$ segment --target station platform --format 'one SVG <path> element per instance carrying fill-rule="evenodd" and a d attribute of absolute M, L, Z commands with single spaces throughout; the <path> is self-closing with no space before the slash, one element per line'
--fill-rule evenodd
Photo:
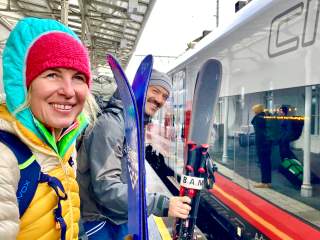
<path fill-rule="evenodd" d="M 172 236 L 173 218 L 167 217 L 163 218 L 152 215 L 148 219 L 148 225 L 149 239 L 154 240 L 171 240 Z M 146 160 L 146 176 L 147 192 L 157 192 L 161 193 L 170 197 L 172 195 L 168 189 Z M 195 231 L 195 235 L 197 240 L 205 240 L 207 239 L 201 231 L 196 227 Z"/>

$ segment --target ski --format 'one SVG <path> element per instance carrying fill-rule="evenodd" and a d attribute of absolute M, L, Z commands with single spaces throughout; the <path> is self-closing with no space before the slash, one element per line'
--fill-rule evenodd
<path fill-rule="evenodd" d="M 115 78 L 122 102 L 124 107 L 125 127 L 126 149 L 128 181 L 128 230 L 129 234 L 126 238 L 130 239 L 139 240 L 148 238 L 145 234 L 145 221 L 143 213 L 144 211 L 144 201 L 140 201 L 144 198 L 143 192 L 140 191 L 141 181 L 139 174 L 139 162 L 143 161 L 141 154 L 141 127 L 137 105 L 133 91 L 120 65 L 114 57 L 108 54 L 107 57 L 107 61 L 112 71 Z"/>
<path fill-rule="evenodd" d="M 143 205 L 141 215 L 144 221 L 143 225 L 143 229 L 142 229 L 144 233 L 145 239 L 148 239 L 148 226 L 147 222 L 148 216 L 148 212 L 146 200 L 145 195 L 146 197 L 146 187 L 145 178 L 146 174 L 145 165 L 145 147 L 144 138 L 145 140 L 144 126 L 145 104 L 148 86 L 152 71 L 153 63 L 153 59 L 152 55 L 147 55 L 143 60 L 140 65 L 135 75 L 133 83 L 132 82 L 132 87 L 135 97 L 137 103 L 139 119 L 140 127 L 140 149 L 139 168 L 139 176 L 140 182 L 139 180 L 140 186 L 141 200 Z"/>
<path fill-rule="evenodd" d="M 187 196 L 191 198 L 191 210 L 187 219 L 186 220 L 176 219 L 173 234 L 173 239 L 188 240 L 192 240 L 196 223 L 197 215 L 200 199 L 200 192 L 205 187 L 212 187 L 214 180 L 214 174 L 215 168 L 208 154 L 208 143 L 210 131 L 208 129 L 212 129 L 213 119 L 213 115 L 215 111 L 216 104 L 218 100 L 220 91 L 222 72 L 222 67 L 220 61 L 213 59 L 208 59 L 201 67 L 198 73 L 195 86 L 192 108 L 191 122 L 187 146 L 187 152 L 185 164 L 184 173 L 181 177 L 179 196 Z"/>

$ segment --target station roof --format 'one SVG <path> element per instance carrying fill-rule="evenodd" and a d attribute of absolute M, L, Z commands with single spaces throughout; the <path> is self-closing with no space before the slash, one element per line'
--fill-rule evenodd
<path fill-rule="evenodd" d="M 62 21 L 62 13 L 68 13 L 68 26 L 76 32 L 89 50 L 91 55 L 92 68 L 105 67 L 105 59 L 106 53 L 110 53 L 116 56 L 125 69 L 136 47 L 154 4 L 156 0 L 0 0 L 0 25 L 11 31 L 19 19 L 28 16 L 44 18 L 52 18 Z M 5 39 L 0 38 L 0 49 L 4 47 Z M 68 9 L 68 11 L 63 10 Z"/>

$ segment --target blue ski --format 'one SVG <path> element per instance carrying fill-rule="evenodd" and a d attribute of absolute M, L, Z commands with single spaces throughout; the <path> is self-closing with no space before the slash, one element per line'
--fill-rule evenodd
<path fill-rule="evenodd" d="M 144 224 L 145 222 L 143 213 L 144 209 L 144 201 L 140 200 L 145 198 L 140 190 L 141 182 L 139 175 L 139 164 L 141 157 L 141 138 L 140 119 L 139 121 L 138 109 L 134 94 L 130 85 L 121 67 L 117 61 L 113 56 L 108 54 L 107 57 L 107 61 L 112 71 L 115 78 L 122 102 L 124 107 L 125 125 L 126 149 L 127 155 L 128 189 L 128 230 L 131 239 L 137 240 L 146 239 L 144 235 Z"/>
<path fill-rule="evenodd" d="M 153 58 L 150 54 L 144 58 L 139 67 L 136 73 L 132 86 L 133 91 L 136 99 L 138 110 L 140 125 L 140 147 L 141 145 L 140 154 L 141 158 L 139 158 L 139 169 L 140 187 L 140 191 L 142 196 L 146 196 L 145 191 L 146 193 L 145 172 L 146 174 L 145 167 L 145 161 L 144 157 L 145 153 L 145 147 L 144 140 L 145 136 L 144 129 L 144 122 L 145 106 L 146 96 L 153 65 Z M 147 221 L 148 215 L 147 209 L 146 198 L 144 197 L 140 200 L 143 201 L 143 205 L 144 205 L 142 209 L 141 216 L 145 216 L 143 218 L 144 221 L 143 228 L 145 239 L 148 239 L 148 226 Z"/>

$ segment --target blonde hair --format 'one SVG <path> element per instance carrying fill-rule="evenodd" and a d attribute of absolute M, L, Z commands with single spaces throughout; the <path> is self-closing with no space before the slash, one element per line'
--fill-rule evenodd
<path fill-rule="evenodd" d="M 94 97 L 90 91 L 88 95 L 87 95 L 83 111 L 87 118 L 90 126 L 94 126 L 94 125 L 96 122 L 98 113 L 101 113 L 101 110 Z"/>
<path fill-rule="evenodd" d="M 264 111 L 264 106 L 261 104 L 257 104 L 253 106 L 252 109 L 256 114 L 260 113 Z"/>
<path fill-rule="evenodd" d="M 93 126 L 95 123 L 96 122 L 98 113 L 102 112 L 101 111 L 92 94 L 89 92 L 86 98 L 83 110 L 83 112 L 87 118 L 88 121 L 90 126 Z M 30 107 L 31 93 L 31 85 L 28 90 L 25 102 L 20 105 L 12 114 L 15 118 L 17 114 Z"/>

